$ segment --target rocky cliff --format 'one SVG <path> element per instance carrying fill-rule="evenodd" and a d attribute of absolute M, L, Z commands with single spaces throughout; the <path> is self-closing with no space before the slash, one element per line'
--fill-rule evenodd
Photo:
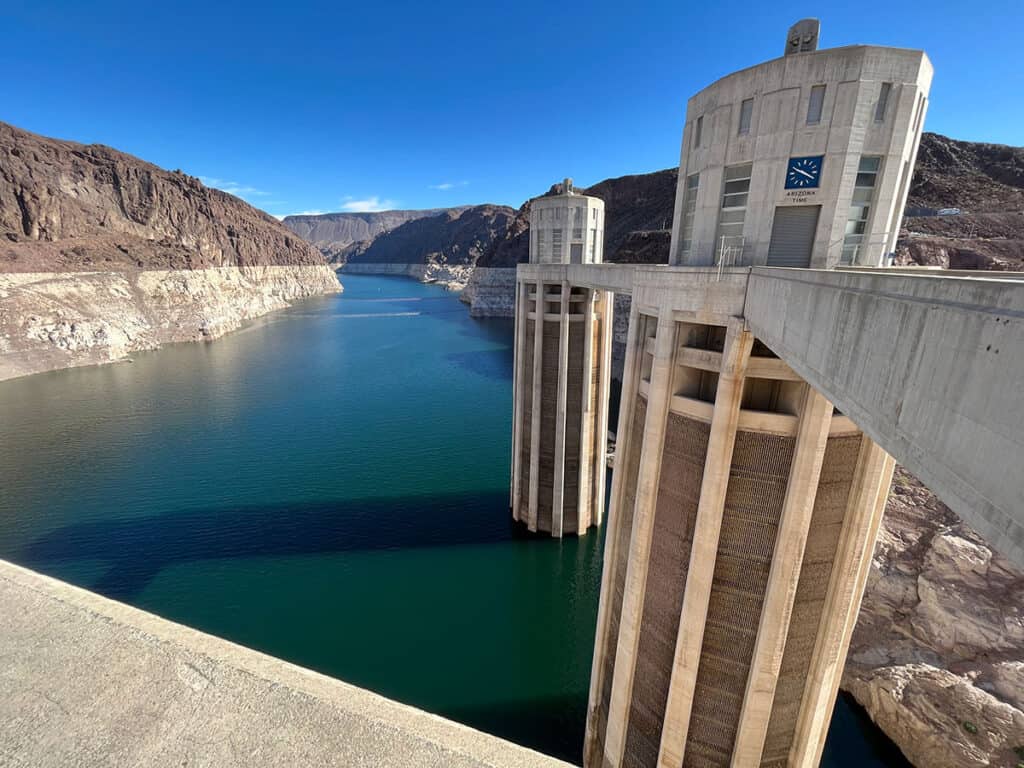
<path fill-rule="evenodd" d="M 927 132 L 922 140 L 897 251 L 897 263 L 940 266 L 957 269 L 1024 270 L 1024 148 L 960 141 Z M 921 215 L 952 208 L 959 209 L 962 214 L 946 216 Z"/>
<path fill-rule="evenodd" d="M 342 271 L 352 274 L 382 274 L 406 276 L 425 282 L 436 282 L 452 290 L 464 290 L 481 255 L 498 239 L 504 235 L 516 211 L 508 207 L 485 204 L 462 209 L 449 209 L 438 214 L 410 221 L 367 242 L 350 246 Z"/>
<path fill-rule="evenodd" d="M 395 210 L 375 212 L 332 213 L 313 215 L 297 215 L 284 217 L 283 223 L 294 232 L 320 249 L 333 263 L 344 264 L 349 253 L 360 248 L 365 249 L 377 236 L 391 231 L 409 222 L 449 212 L 458 213 L 471 206 L 415 210 Z"/>
<path fill-rule="evenodd" d="M 426 264 L 475 265 L 483 254 L 496 239 L 503 237 L 515 213 L 514 209 L 504 206 L 485 204 L 462 209 L 450 209 L 435 215 L 415 219 L 380 235 L 349 253 L 347 264 Z"/>
<path fill-rule="evenodd" d="M 45 138 L 0 122 L 0 379 L 61 367 L 106 362 L 168 342 L 215 338 L 254 317 L 284 306 L 293 299 L 341 290 L 336 278 L 317 251 L 270 216 L 179 171 L 169 172 L 111 148 Z"/>
<path fill-rule="evenodd" d="M 1024 575 L 986 544 L 929 491 L 902 469 L 898 469 L 887 505 L 867 587 L 849 653 L 843 683 L 916 766 L 938 768 L 997 766 L 1013 768 L 1024 762 Z"/>

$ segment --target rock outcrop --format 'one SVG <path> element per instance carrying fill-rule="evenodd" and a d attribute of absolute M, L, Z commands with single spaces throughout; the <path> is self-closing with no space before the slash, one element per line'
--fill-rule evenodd
<path fill-rule="evenodd" d="M 294 232 L 317 247 L 334 263 L 344 264 L 350 252 L 369 246 L 376 237 L 417 219 L 434 216 L 448 212 L 460 213 L 470 206 L 414 210 L 394 210 L 374 212 L 344 212 L 310 215 L 285 216 L 283 223 Z"/>
<path fill-rule="evenodd" d="M 847 661 L 843 684 L 915 765 L 938 768 L 970 766 L 1019 766 L 1024 756 L 1024 664 L 1024 576 L 968 528 L 923 485 L 901 469 L 896 474 L 874 556 L 873 565 Z"/>
<path fill-rule="evenodd" d="M 897 251 L 897 262 L 959 269 L 1024 270 L 1024 148 L 953 140 L 937 134 L 925 133 L 922 140 Z M 941 216 L 916 214 L 933 214 L 942 209 L 959 209 L 961 214 Z"/>
<path fill-rule="evenodd" d="M 366 264 L 429 264 L 459 266 L 474 266 L 496 239 L 503 237 L 515 213 L 513 209 L 503 206 L 485 204 L 463 209 L 447 210 L 435 215 L 416 219 L 380 235 L 349 253 L 345 265 Z"/>
<path fill-rule="evenodd" d="M 328 214 L 321 216 L 286 217 L 285 224 L 319 248 L 333 266 L 350 274 L 374 274 L 400 276 L 441 284 L 452 290 L 462 291 L 468 284 L 478 260 L 495 242 L 504 238 L 515 214 L 514 209 L 504 206 L 484 204 L 446 209 L 414 211 L 394 211 L 377 214 Z M 362 231 L 353 229 L 353 222 L 362 223 L 369 235 L 360 241 L 341 242 L 330 239 L 343 234 L 354 236 Z M 367 217 L 366 221 L 350 217 Z"/>
<path fill-rule="evenodd" d="M 286 306 L 293 299 L 341 290 L 336 277 L 317 251 L 270 216 L 179 171 L 170 172 L 113 149 L 46 138 L 0 123 L 0 379 L 68 366 L 107 362 L 172 341 L 212 339 L 263 313 Z"/>

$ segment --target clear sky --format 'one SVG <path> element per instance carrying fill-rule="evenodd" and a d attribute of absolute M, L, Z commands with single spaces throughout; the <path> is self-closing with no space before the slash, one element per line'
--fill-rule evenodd
<path fill-rule="evenodd" d="M 163 2 L 4 0 L 0 5 L 0 119 L 45 135 L 114 146 L 170 169 L 178 168 L 237 194 L 275 215 L 311 211 L 435 207 L 487 201 L 517 206 L 568 174 L 582 187 L 610 177 L 677 165 L 686 98 L 724 74 L 780 55 L 788 25 L 805 15 L 822 19 L 822 47 L 869 43 L 926 49 L 936 68 L 926 129 L 965 139 L 1024 145 L 1024 0 L 902 2 L 898 0 L 670 2 L 449 2 L 277 3 L 174 0 Z"/>

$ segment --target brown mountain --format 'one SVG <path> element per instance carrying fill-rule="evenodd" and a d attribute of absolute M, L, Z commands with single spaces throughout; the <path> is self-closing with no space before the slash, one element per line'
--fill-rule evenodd
<path fill-rule="evenodd" d="M 51 139 L 0 123 L 0 379 L 65 367 L 109 362 L 170 342 L 211 339 L 238 327 L 242 322 L 287 305 L 293 299 L 341 290 L 322 254 L 271 217 L 227 193 L 205 187 L 197 179 L 177 171 L 171 172 L 108 147 Z"/>
<path fill-rule="evenodd" d="M 426 264 L 475 265 L 480 257 L 496 240 L 503 237 L 516 212 L 511 207 L 485 204 L 464 209 L 449 209 L 435 215 L 412 220 L 392 230 L 379 235 L 371 241 L 360 245 L 346 256 L 348 264 Z"/>
<path fill-rule="evenodd" d="M 934 133 L 927 133 L 923 136 L 896 255 L 900 263 L 943 266 L 958 269 L 1024 270 L 1024 148 L 954 140 Z M 947 216 L 918 216 L 914 213 L 931 213 L 944 208 L 957 208 L 963 213 Z"/>
<path fill-rule="evenodd" d="M 377 236 L 395 229 L 409 222 L 426 217 L 432 217 L 450 211 L 460 213 L 471 206 L 414 210 L 394 210 L 375 212 L 336 213 L 286 216 L 283 220 L 285 226 L 320 249 L 334 263 L 344 263 L 349 252 L 366 248 Z"/>
<path fill-rule="evenodd" d="M 0 122 L 0 272 L 61 271 L 134 267 L 139 268 L 191 269 L 210 267 L 268 265 L 323 265 L 321 254 L 270 216 L 227 193 L 203 186 L 197 179 L 177 171 L 171 172 L 103 145 L 86 145 L 44 137 Z"/>

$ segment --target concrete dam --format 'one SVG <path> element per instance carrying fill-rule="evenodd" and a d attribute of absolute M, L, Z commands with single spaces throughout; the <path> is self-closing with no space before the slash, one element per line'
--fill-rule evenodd
<path fill-rule="evenodd" d="M 926 113 L 933 68 L 924 52 L 871 46 L 818 50 L 818 22 L 804 19 L 789 30 L 781 57 L 724 77 L 688 100 L 668 266 L 602 264 L 605 210 L 601 200 L 576 193 L 570 179 L 531 208 L 530 262 L 517 268 L 509 505 L 513 519 L 531 531 L 561 538 L 608 525 L 583 753 L 586 768 L 818 765 L 896 461 L 905 466 L 1012 561 L 1024 566 L 1024 489 L 1018 475 L 1024 453 L 1024 275 L 890 267 Z M 12 659 L 0 675 L 0 716 L 17 726 L 0 730 L 0 763 L 180 765 L 193 760 L 212 765 L 559 766 L 558 760 L 10 564 L 0 562 L 0 652 Z M 632 298 L 618 424 L 608 423 L 615 294 Z M 611 488 L 606 487 L 606 434 L 617 434 Z"/>
<path fill-rule="evenodd" d="M 531 210 L 531 262 L 518 268 L 512 508 L 513 517 L 554 536 L 583 531 L 602 520 L 604 451 L 594 443 L 594 431 L 607 422 L 607 401 L 594 398 L 611 376 L 606 353 L 613 293 L 632 296 L 585 747 L 585 766 L 815 766 L 820 758 L 896 460 L 903 464 L 1008 557 L 1024 564 L 1024 494 L 1013 476 L 1024 453 L 1019 386 L 1024 338 L 1024 276 L 888 268 L 920 138 L 933 70 L 924 52 L 864 46 L 817 51 L 818 23 L 807 19 L 789 30 L 783 57 L 723 78 L 690 99 L 683 137 L 669 267 L 601 265 L 601 202 L 574 193 L 570 179 Z"/>

